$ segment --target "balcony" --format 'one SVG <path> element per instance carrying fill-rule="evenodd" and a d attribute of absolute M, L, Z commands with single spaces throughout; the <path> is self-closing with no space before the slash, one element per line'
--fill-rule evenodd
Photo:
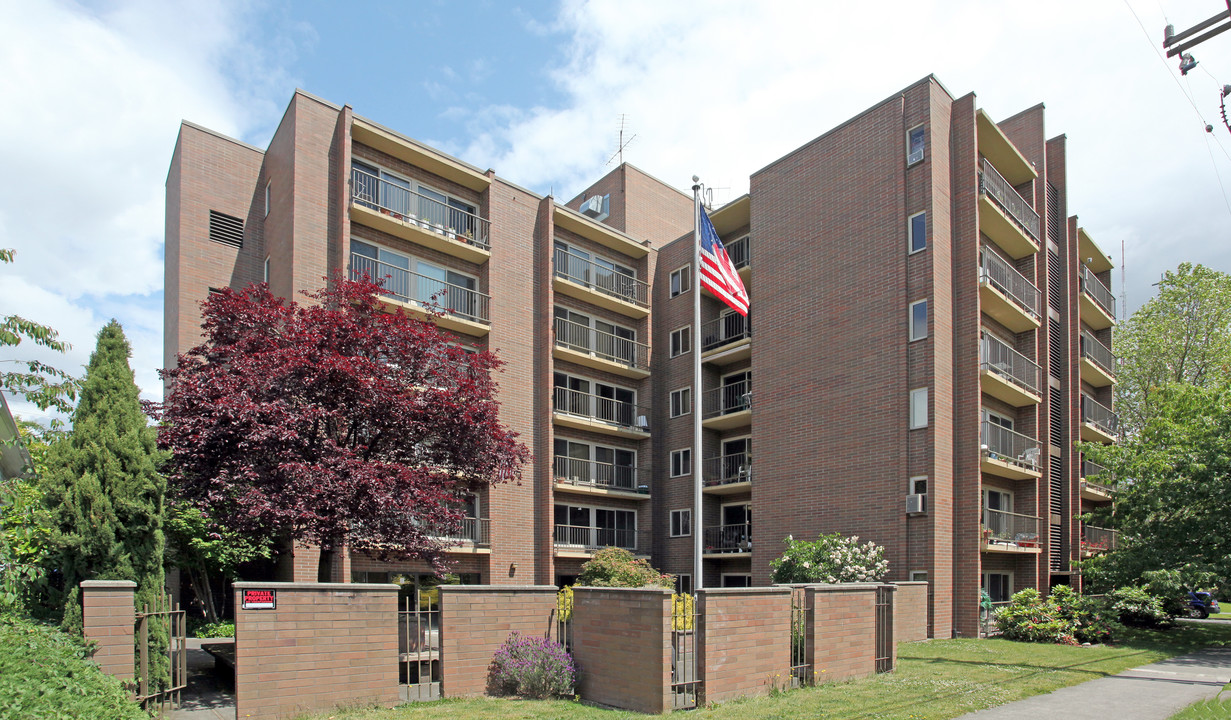
<path fill-rule="evenodd" d="M 1083 331 L 1080 335 L 1081 379 L 1094 387 L 1102 387 L 1114 384 L 1117 366 L 1117 359 L 1109 348 L 1089 333 Z"/>
<path fill-rule="evenodd" d="M 750 278 L 750 236 L 746 235 L 724 245 L 730 259 L 740 275 L 746 286 Z"/>
<path fill-rule="evenodd" d="M 555 346 L 553 357 L 630 378 L 641 379 L 649 376 L 649 346 L 645 344 L 562 318 L 555 318 Z"/>
<path fill-rule="evenodd" d="M 490 256 L 490 222 L 472 213 L 380 178 L 357 168 L 352 168 L 350 189 L 351 193 L 351 220 L 420 245 L 431 248 L 469 262 L 484 263 Z"/>
<path fill-rule="evenodd" d="M 985 157 L 981 163 L 981 172 L 979 178 L 979 229 L 1011 257 L 1016 260 L 1039 252 L 1040 219 L 1038 214 Z"/>
<path fill-rule="evenodd" d="M 716 430 L 728 430 L 751 425 L 751 387 L 749 379 L 705 391 L 703 398 L 703 418 L 702 423 L 705 428 Z"/>
<path fill-rule="evenodd" d="M 704 531 L 704 547 L 703 556 L 708 557 L 718 557 L 734 555 L 750 555 L 752 550 L 751 523 L 708 527 Z"/>
<path fill-rule="evenodd" d="M 1084 228 L 1078 228 L 1078 257 L 1094 272 L 1099 273 L 1112 270 L 1114 266 L 1110 258 L 1093 240 Z"/>
<path fill-rule="evenodd" d="M 408 314 L 435 322 L 440 327 L 472 335 L 486 335 L 489 330 L 489 296 L 485 294 L 358 254 L 352 253 L 350 259 L 350 278 L 357 280 L 365 276 L 382 285 L 386 303 L 404 309 Z"/>
<path fill-rule="evenodd" d="M 555 555 L 563 557 L 589 557 L 594 551 L 607 547 L 621 547 L 636 552 L 636 530 L 630 529 L 601 528 L 588 526 L 555 525 L 554 532 Z"/>
<path fill-rule="evenodd" d="M 1040 370 L 1038 365 L 991 334 L 985 333 L 981 341 L 981 387 L 984 392 L 1016 407 L 1038 404 L 1041 400 L 1039 385 Z"/>
<path fill-rule="evenodd" d="M 701 339 L 702 360 L 720 366 L 730 365 L 749 358 L 751 351 L 751 335 L 750 320 L 745 316 L 732 312 L 702 324 Z"/>
<path fill-rule="evenodd" d="M 983 509 L 982 550 L 989 552 L 1020 553 L 1041 554 L 1039 528 L 1040 518 L 1016 513 L 990 509 Z"/>
<path fill-rule="evenodd" d="M 562 387 L 554 387 L 553 422 L 558 425 L 623 437 L 641 439 L 649 437 L 649 408 L 634 404 Z"/>
<path fill-rule="evenodd" d="M 441 539 L 454 543 L 451 547 L 447 548 L 447 552 L 455 553 L 490 554 L 490 519 L 484 518 L 465 517 L 462 521 L 460 528 L 454 532 L 448 532 L 435 536 Z"/>
<path fill-rule="evenodd" d="M 1015 480 L 1038 479 L 1041 475 L 1041 447 L 1038 440 L 986 420 L 982 424 L 980 468 L 983 472 Z"/>
<path fill-rule="evenodd" d="M 713 495 L 730 495 L 748 491 L 751 486 L 751 457 L 749 453 L 742 452 L 706 458 L 703 465 L 703 492 Z"/>
<path fill-rule="evenodd" d="M 1110 290 L 1095 275 L 1089 268 L 1083 267 L 1079 275 L 1080 292 L 1079 312 L 1081 320 L 1094 330 L 1100 330 L 1114 325 L 1116 321 L 1115 308 L 1115 299 Z"/>
<path fill-rule="evenodd" d="M 1118 545 L 1118 531 L 1113 529 L 1097 527 L 1083 524 L 1080 544 L 1082 557 L 1088 557 L 1117 549 Z"/>
<path fill-rule="evenodd" d="M 1082 423 L 1080 437 L 1084 441 L 1111 443 L 1116 441 L 1118 434 L 1118 416 L 1114 412 L 1083 393 L 1081 399 L 1081 417 Z"/>
<path fill-rule="evenodd" d="M 1109 486 L 1084 479 L 1080 481 L 1080 499 L 1092 502 L 1108 502 L 1112 500 L 1113 489 Z"/>
<path fill-rule="evenodd" d="M 634 497 L 638 499 L 649 499 L 649 485 L 638 485 L 637 467 L 574 458 L 556 455 L 554 459 L 554 479 L 557 490 L 592 495 L 601 495 L 621 497 Z"/>
<path fill-rule="evenodd" d="M 569 252 L 557 247 L 554 254 L 554 273 L 553 286 L 556 292 L 609 309 L 635 319 L 640 319 L 649 315 L 649 285 L 632 277 L 615 271 L 612 267 Z"/>
<path fill-rule="evenodd" d="M 556 204 L 553 213 L 553 223 L 555 227 L 572 232 L 593 242 L 613 250 L 621 255 L 636 259 L 644 257 L 650 253 L 649 243 L 637 240 L 610 226 L 592 219 L 572 209 Z"/>
<path fill-rule="evenodd" d="M 980 249 L 980 288 L 981 310 L 1011 331 L 1017 333 L 1036 329 L 1041 326 L 1040 303 L 1040 293 L 1034 285 L 999 256 L 987 249 Z"/>

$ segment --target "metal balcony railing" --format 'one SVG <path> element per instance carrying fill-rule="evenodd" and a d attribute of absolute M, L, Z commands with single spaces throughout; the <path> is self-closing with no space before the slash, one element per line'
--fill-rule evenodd
<path fill-rule="evenodd" d="M 983 512 L 983 541 L 989 544 L 995 543 L 1013 545 L 1020 547 L 1039 547 L 1039 517 L 985 508 Z"/>
<path fill-rule="evenodd" d="M 579 256 L 557 247 L 554 256 L 554 271 L 556 276 L 599 292 L 644 308 L 648 306 L 649 288 L 648 284 L 628 275 L 617 271 L 609 264 L 598 262 Z"/>
<path fill-rule="evenodd" d="M 987 457 L 1031 470 L 1038 471 L 1041 461 L 1041 446 L 1038 440 L 986 420 L 982 424 L 982 451 Z"/>
<path fill-rule="evenodd" d="M 751 337 L 750 321 L 746 316 L 732 312 L 702 324 L 702 353 Z"/>
<path fill-rule="evenodd" d="M 751 552 L 752 546 L 752 534 L 750 522 L 745 524 L 725 525 L 705 528 L 704 533 L 705 553 L 728 553 Z"/>
<path fill-rule="evenodd" d="M 1038 365 L 991 334 L 984 334 L 981 343 L 981 369 L 990 371 L 1035 395 L 1039 395 L 1039 385 L 1040 369 Z"/>
<path fill-rule="evenodd" d="M 750 262 L 750 251 L 749 236 L 745 236 L 725 245 L 728 255 L 736 269 L 739 269 L 748 266 Z"/>
<path fill-rule="evenodd" d="M 560 387 L 554 387 L 554 411 L 598 420 L 630 429 L 635 429 L 648 432 L 649 426 L 648 419 L 650 415 L 649 408 L 631 403 Z"/>
<path fill-rule="evenodd" d="M 751 409 L 751 384 L 749 380 L 745 380 L 704 391 L 703 418 L 712 418 Z"/>
<path fill-rule="evenodd" d="M 1112 494 L 1113 490 L 1110 486 L 1083 479 L 1080 481 L 1082 489 L 1089 489 L 1096 492 L 1108 495 Z"/>
<path fill-rule="evenodd" d="M 1083 524 L 1082 529 L 1081 547 L 1083 551 L 1088 553 L 1109 551 L 1117 549 L 1118 543 L 1118 531 L 1113 529 L 1097 527 Z"/>
<path fill-rule="evenodd" d="M 486 518 L 479 518 L 467 517 L 462 520 L 462 526 L 455 532 L 445 532 L 437 536 L 444 539 L 461 542 L 468 542 L 478 545 L 490 545 L 490 520 Z"/>
<path fill-rule="evenodd" d="M 749 482 L 751 478 L 751 454 L 744 452 L 705 458 L 703 469 L 703 477 L 705 486 L 717 486 L 740 482 Z"/>
<path fill-rule="evenodd" d="M 1040 317 L 1039 307 L 1040 294 L 1037 288 L 1015 269 L 997 255 L 983 248 L 980 252 L 980 283 L 986 283 L 1007 297 L 1033 318 L 1039 321 Z"/>
<path fill-rule="evenodd" d="M 990 197 L 1036 242 L 1040 236 L 1040 216 L 1019 193 L 1000 174 L 987 159 L 983 158 L 980 179 L 980 191 Z"/>
<path fill-rule="evenodd" d="M 635 551 L 636 545 L 636 532 L 632 529 L 601 528 L 585 526 L 556 525 L 554 529 L 554 540 L 556 545 L 572 546 L 584 548 L 590 550 L 606 547 L 620 547 Z"/>
<path fill-rule="evenodd" d="M 1116 316 L 1115 307 L 1115 300 L 1111 291 L 1088 268 L 1083 267 L 1079 275 L 1080 289 L 1088 295 L 1114 320 Z"/>
<path fill-rule="evenodd" d="M 1091 424 L 1110 435 L 1118 435 L 1118 416 L 1110 409 L 1099 403 L 1089 396 L 1083 393 L 1081 400 L 1081 408 L 1082 422 Z"/>
<path fill-rule="evenodd" d="M 455 285 L 361 255 L 351 253 L 350 274 L 352 279 L 359 279 L 366 276 L 383 287 L 386 294 L 404 302 L 419 304 L 430 310 L 439 310 L 446 315 L 459 317 L 476 323 L 489 324 L 489 295 Z"/>
<path fill-rule="evenodd" d="M 1083 331 L 1080 336 L 1080 348 L 1081 356 L 1088 359 L 1106 372 L 1114 377 L 1117 370 L 1117 359 L 1111 350 L 1091 334 Z"/>
<path fill-rule="evenodd" d="M 557 346 L 590 355 L 632 368 L 649 369 L 649 346 L 631 339 L 622 337 L 562 318 L 555 318 L 555 342 Z"/>
<path fill-rule="evenodd" d="M 1097 477 L 1102 485 L 1107 485 L 1114 477 L 1102 466 L 1083 459 L 1081 466 L 1081 478 L 1088 480 L 1093 480 Z"/>
<path fill-rule="evenodd" d="M 356 168 L 352 168 L 351 179 L 351 201 L 386 215 L 461 242 L 467 243 L 486 250 L 490 248 L 490 222 L 473 213 L 416 192 Z"/>
<path fill-rule="evenodd" d="M 554 459 L 554 479 L 558 482 L 562 483 L 637 492 L 648 493 L 648 486 L 638 486 L 637 481 L 637 467 L 574 458 L 556 455 Z"/>

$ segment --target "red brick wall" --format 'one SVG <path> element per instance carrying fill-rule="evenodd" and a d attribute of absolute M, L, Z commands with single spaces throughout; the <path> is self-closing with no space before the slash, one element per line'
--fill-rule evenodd
<path fill-rule="evenodd" d="M 104 672 L 124 680 L 132 679 L 134 675 L 134 627 L 135 619 L 134 596 L 136 584 L 130 581 L 113 581 L 91 580 L 80 583 L 83 611 L 84 637 L 95 642 L 97 647 L 92 658 Z"/>
<path fill-rule="evenodd" d="M 339 706 L 369 703 L 390 706 L 399 702 L 397 611 L 397 585 L 289 583 L 241 583 L 235 583 L 237 718 L 291 718 L 300 714 Z M 276 593 L 276 610 L 243 610 L 240 601 L 244 589 L 273 589 Z"/>
<path fill-rule="evenodd" d="M 893 622 L 895 643 L 920 641 L 928 638 L 928 582 L 905 582 L 896 584 L 898 588 L 894 594 L 894 605 Z"/>
<path fill-rule="evenodd" d="M 660 713 L 671 709 L 671 659 L 672 647 L 670 633 L 672 593 L 668 590 L 656 588 L 631 589 L 575 588 L 573 615 L 573 655 L 579 669 L 578 693 L 587 701 L 647 713 Z"/>
<path fill-rule="evenodd" d="M 514 630 L 525 636 L 556 636 L 556 588 L 552 586 L 526 586 L 494 585 L 490 586 L 441 586 L 441 622 L 442 694 L 451 697 L 483 695 L 486 687 L 488 666 L 497 650 Z"/>
<path fill-rule="evenodd" d="M 784 587 L 767 588 L 704 589 L 697 592 L 698 609 L 702 614 L 703 637 L 698 649 L 698 672 L 704 679 L 702 704 L 723 702 L 739 697 L 765 695 L 773 687 L 786 688 L 790 685 L 791 643 L 791 589 Z"/>
<path fill-rule="evenodd" d="M 868 584 L 811 586 L 807 587 L 807 601 L 813 612 L 809 645 L 815 649 L 813 667 L 817 682 L 822 683 L 868 676 L 875 672 L 876 586 Z"/>

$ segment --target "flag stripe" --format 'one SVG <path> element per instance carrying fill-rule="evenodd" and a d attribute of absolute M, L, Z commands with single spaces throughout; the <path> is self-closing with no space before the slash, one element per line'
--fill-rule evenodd
<path fill-rule="evenodd" d="M 700 266 L 698 270 L 699 279 L 702 286 L 707 288 L 732 309 L 746 316 L 749 309 L 749 298 L 737 270 L 732 262 L 705 211 L 700 209 L 700 240 Z"/>

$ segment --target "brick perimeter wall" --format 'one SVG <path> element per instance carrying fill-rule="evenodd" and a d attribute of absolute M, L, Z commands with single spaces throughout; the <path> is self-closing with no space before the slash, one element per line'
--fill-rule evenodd
<path fill-rule="evenodd" d="M 814 609 L 811 625 L 810 645 L 815 648 L 814 668 L 816 681 L 820 683 L 863 677 L 875 673 L 876 585 L 851 585 L 847 586 L 811 586 L 807 588 L 807 604 Z"/>
<path fill-rule="evenodd" d="M 703 589 L 697 593 L 703 636 L 699 647 L 698 672 L 704 678 L 702 704 L 724 702 L 738 697 L 766 695 L 771 687 L 786 688 L 790 683 L 791 589 L 785 587 L 775 588 Z"/>
<path fill-rule="evenodd" d="M 896 583 L 897 589 L 895 593 L 893 618 L 895 643 L 920 641 L 928 639 L 928 583 L 923 582 Z"/>
<path fill-rule="evenodd" d="M 374 704 L 393 706 L 399 699 L 397 612 L 398 585 L 388 584 L 235 583 L 236 633 L 236 680 L 237 718 L 290 718 L 310 711 L 330 709 L 341 705 Z M 241 598 L 244 589 L 273 589 L 277 595 L 275 610 L 243 610 Z"/>
<path fill-rule="evenodd" d="M 84 636 L 98 645 L 92 658 L 104 672 L 123 680 L 131 680 L 134 676 L 134 627 L 135 619 L 134 596 L 136 584 L 130 581 L 83 581 L 80 586 L 83 609 Z"/>
<path fill-rule="evenodd" d="M 488 666 L 497 650 L 514 630 L 525 636 L 556 636 L 556 588 L 552 586 L 505 586 L 441 586 L 441 621 L 442 693 L 449 697 L 477 696 L 485 693 Z"/>
<path fill-rule="evenodd" d="M 573 628 L 573 655 L 579 669 L 578 693 L 587 701 L 646 713 L 661 713 L 671 708 L 671 643 L 670 632 L 672 592 L 656 588 L 630 589 L 583 588 L 574 589 Z"/>

